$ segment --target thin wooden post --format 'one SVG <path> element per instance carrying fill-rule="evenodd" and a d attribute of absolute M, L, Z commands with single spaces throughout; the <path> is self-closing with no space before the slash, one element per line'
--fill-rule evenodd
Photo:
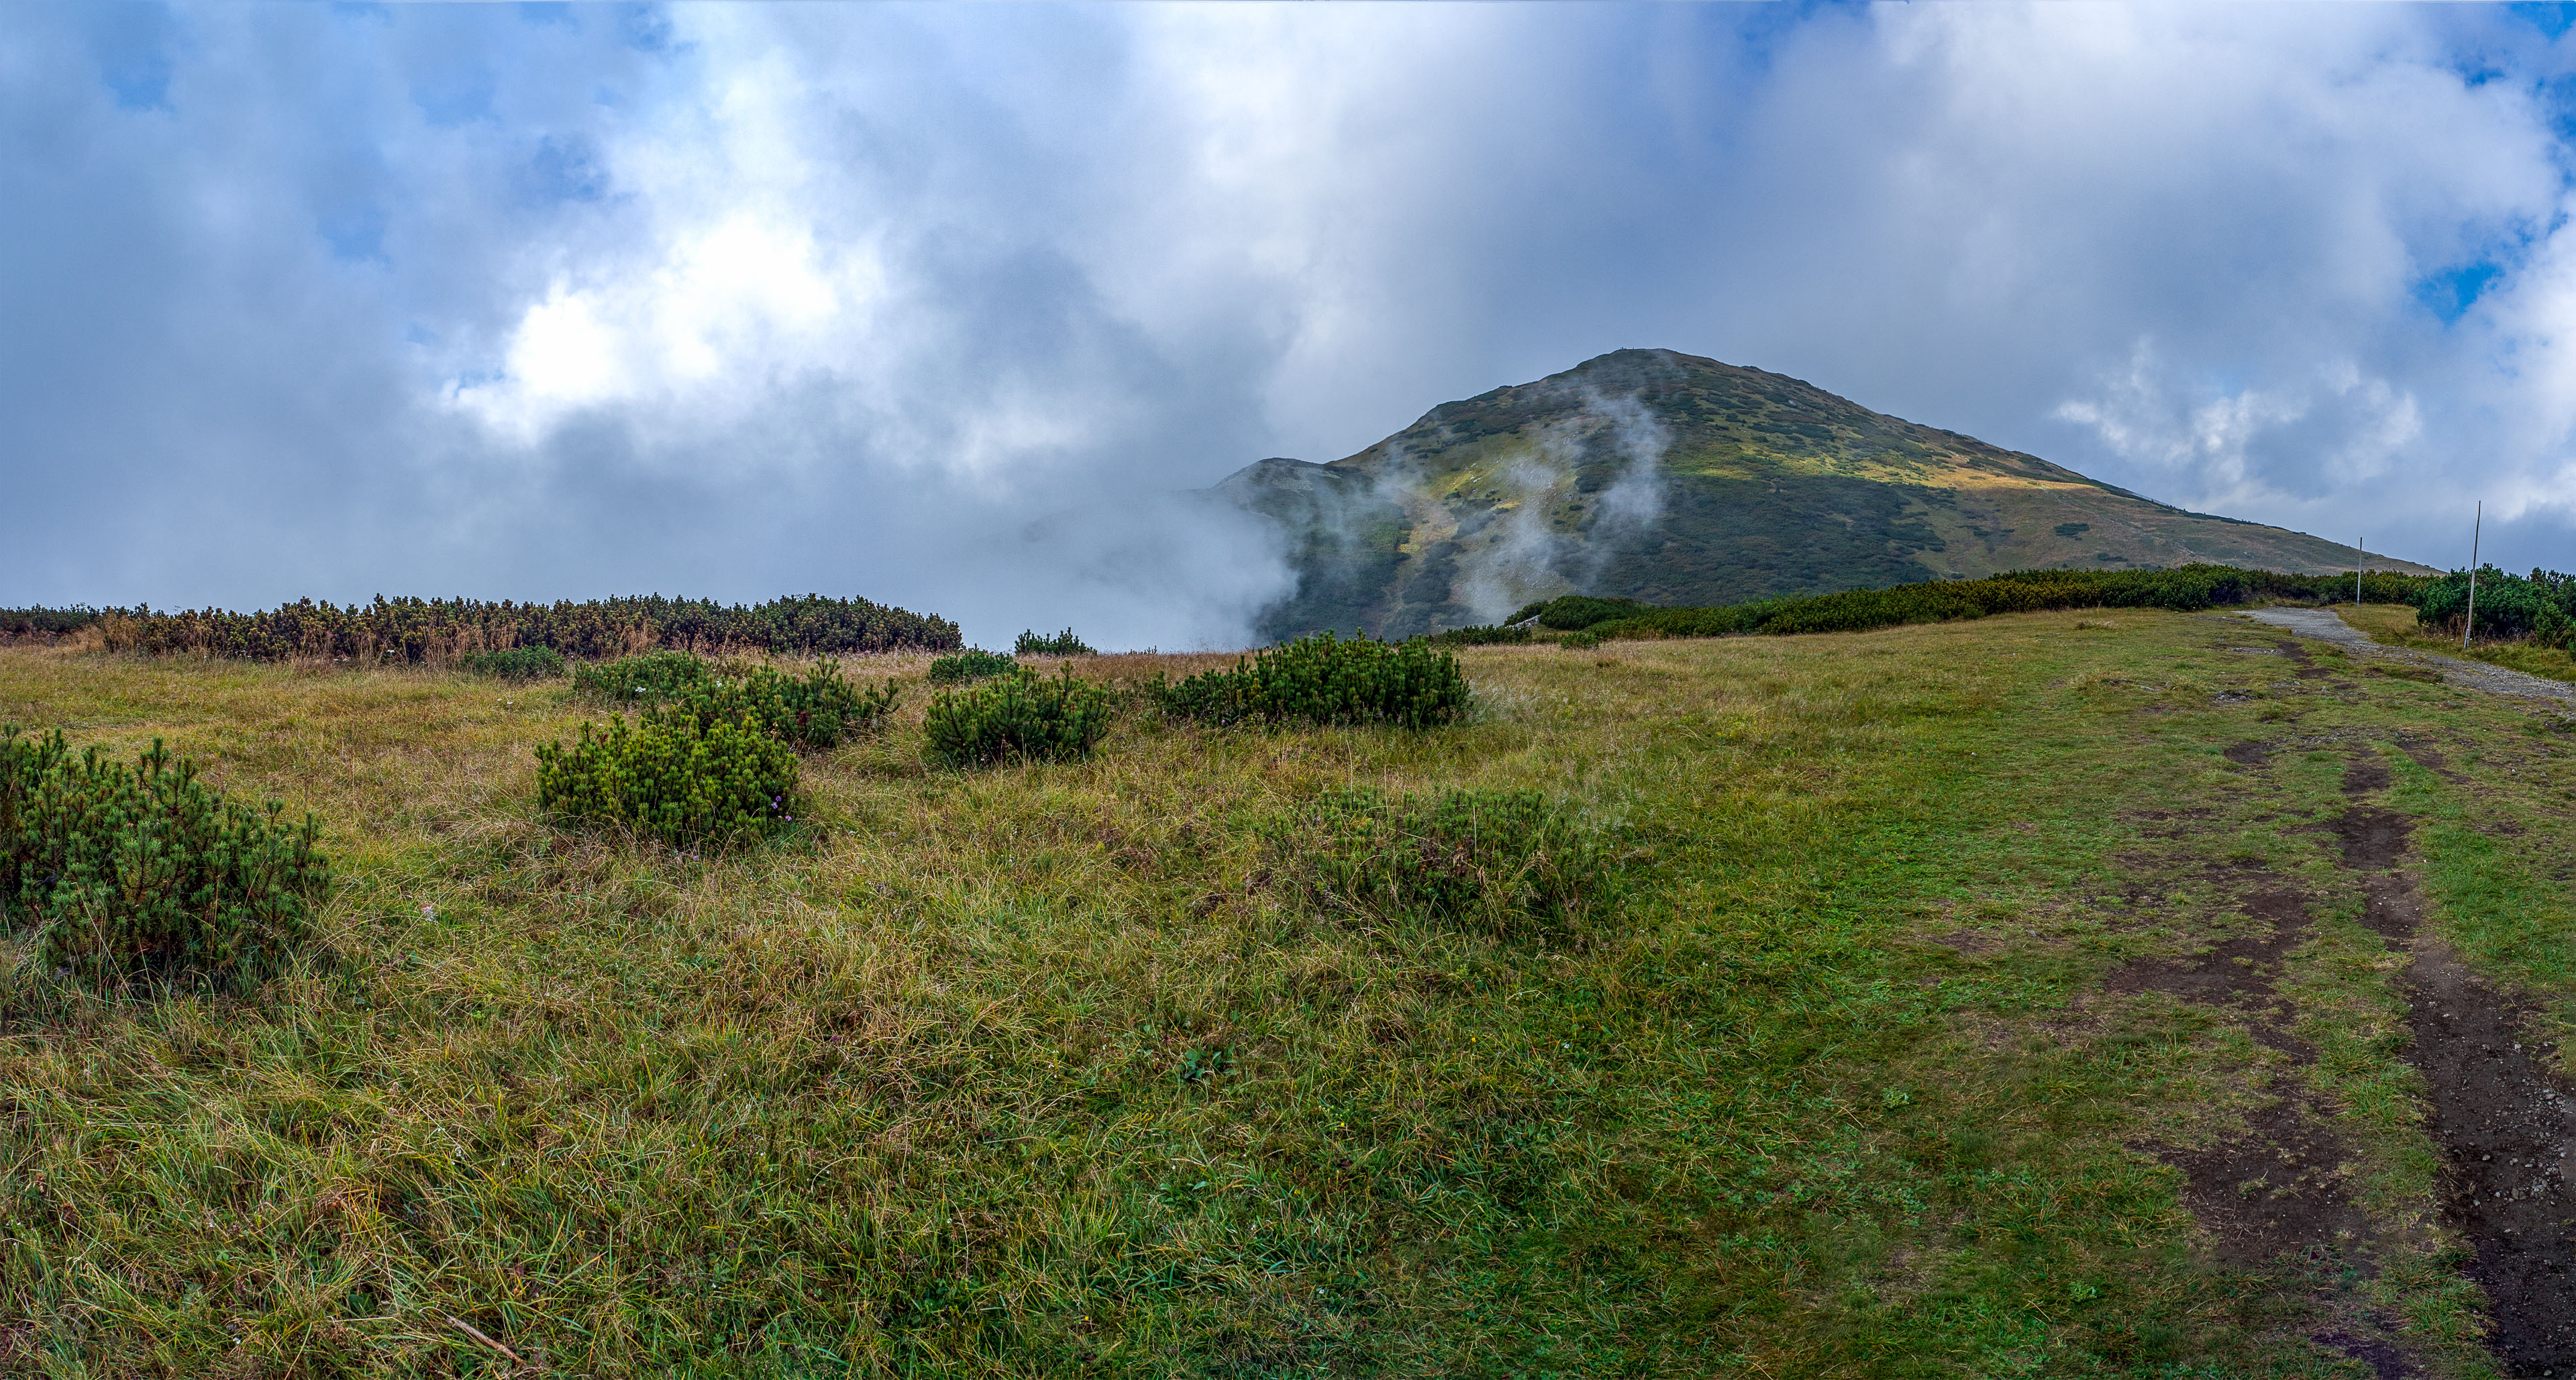
<path fill-rule="evenodd" d="M 2365 558 L 2361 539 L 2356 540 L 2356 576 L 2354 600 L 2357 610 L 2362 601 L 2363 584 L 2362 577 Z"/>
<path fill-rule="evenodd" d="M 2480 535 L 2482 531 L 2482 501 L 2479 501 L 2473 526 L 2473 552 L 2468 593 L 2468 611 L 2463 633 L 2462 650 L 2467 651 L 2474 625 L 2474 611 Z"/>

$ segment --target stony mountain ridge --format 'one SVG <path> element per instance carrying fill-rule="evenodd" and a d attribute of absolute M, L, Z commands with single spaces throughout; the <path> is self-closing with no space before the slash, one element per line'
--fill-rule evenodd
<path fill-rule="evenodd" d="M 1300 582 L 1294 594 L 1266 612 L 1261 632 L 1275 638 L 1327 627 L 1393 637 L 1488 621 L 1529 601 L 1571 591 L 1696 606 L 2039 567 L 2146 568 L 2209 562 L 2309 573 L 2352 569 L 2351 547 L 2276 527 L 2182 510 L 1978 439 L 1880 414 L 1797 379 L 1665 350 L 1628 349 L 1600 356 L 1561 374 L 1434 407 L 1411 426 L 1356 454 L 1324 465 L 1273 457 L 1223 479 L 1214 492 L 1278 524 Z M 2429 567 L 2371 556 L 2371 568 L 2427 573 Z"/>

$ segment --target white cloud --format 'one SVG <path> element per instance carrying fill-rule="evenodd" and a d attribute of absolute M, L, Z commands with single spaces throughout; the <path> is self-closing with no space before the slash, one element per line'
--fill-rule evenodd
<path fill-rule="evenodd" d="M 1004 628 L 1097 617 L 1166 643 L 1213 635 L 1278 569 L 1260 543 L 1157 532 L 1173 513 L 1147 500 L 1271 453 L 1325 459 L 1362 448 L 1432 406 L 1626 345 L 1667 346 L 1803 376 L 1870 406 L 2034 451 L 2171 500 L 2259 519 L 2431 543 L 2479 493 L 2528 523 L 2498 539 L 2557 564 L 2576 514 L 2576 253 L 2555 90 L 2570 53 L 2501 11 L 2402 7 L 1920 6 L 1860 10 L 1472 6 L 678 7 L 658 47 L 597 9 L 540 29 L 499 8 L 204 7 L 181 12 L 161 103 L 119 106 L 73 7 L 0 10 L 0 199 L 36 211 L 0 222 L 0 482 L 63 516 L 0 551 L 0 579 L 26 598 L 240 601 L 466 585 L 497 597 L 685 586 L 741 597 L 819 586 L 908 600 Z M 2418 301 L 2421 280 L 2490 257 L 2502 270 L 2456 322 Z M 1034 519 L 1085 512 L 1083 540 L 1026 536 Z M 141 505 L 154 539 L 120 542 L 104 523 Z"/>

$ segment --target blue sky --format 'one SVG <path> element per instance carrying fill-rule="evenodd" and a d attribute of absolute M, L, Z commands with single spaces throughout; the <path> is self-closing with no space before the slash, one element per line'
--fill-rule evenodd
<path fill-rule="evenodd" d="M 2499 563 L 2576 568 L 2576 232 L 2569 223 L 2576 51 L 2557 7 L 1679 6 L 132 6 L 0 6 L 0 478 L 13 519 L 0 550 L 0 601 L 260 605 L 300 595 L 854 592 L 958 615 L 982 638 L 1071 622 L 1118 644 L 1226 642 L 1280 574 L 1259 540 L 1168 498 L 1265 455 L 1348 455 L 1442 401 L 1545 375 L 1611 348 L 1658 345 L 1797 375 L 1875 408 L 2030 451 L 2167 500 L 2456 565 L 2478 498 Z"/>

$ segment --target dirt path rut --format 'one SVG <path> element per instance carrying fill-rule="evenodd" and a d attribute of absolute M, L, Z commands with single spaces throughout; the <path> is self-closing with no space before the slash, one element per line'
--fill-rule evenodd
<path fill-rule="evenodd" d="M 2494 1328 L 2486 1343 L 2508 1376 L 2576 1380 L 2576 1087 L 2550 1069 L 2534 1008 L 2482 980 L 2424 921 L 2424 900 L 2406 866 L 2417 821 L 2388 807 L 2389 750 L 2402 752 L 2450 781 L 2462 779 L 2422 742 L 2402 736 L 2354 750 L 2341 785 L 2346 807 L 2325 825 L 2337 864 L 2362 884 L 2364 924 L 2409 961 L 2394 982 L 2409 1005 L 2410 1046 L 2403 1056 L 2424 1078 L 2428 1131 L 2442 1156 L 2438 1210 L 2446 1229 L 2472 1253 L 2465 1271 L 2486 1293 Z M 2323 1250 L 2372 1257 L 2384 1247 L 2331 1171 L 2339 1149 L 2322 1109 L 2294 1093 L 2271 1112 L 2249 1118 L 2250 1143 L 2166 1157 L 2189 1176 L 2185 1202 L 2212 1232 L 2221 1258 L 2241 1262 Z M 2112 991 L 2158 989 L 2200 1004 L 2234 1007 L 2255 1040 L 2306 1065 L 2315 1056 L 2287 1034 L 2294 1017 L 2271 1004 L 2272 973 L 2308 931 L 2302 898 L 2250 877 L 2239 903 L 2246 916 L 2269 926 L 2218 945 L 2189 972 L 2168 963 L 2133 963 L 2108 979 Z M 2576 703 L 2576 687 L 2488 665 L 2382 647 L 2323 610 L 2268 609 L 2247 616 L 2293 633 L 2431 667 L 2453 684 L 2505 695 Z M 2384 1379 L 2419 1373 L 2400 1351 L 2398 1334 L 2382 1323 L 2370 1337 L 2345 1329 L 2317 1333 L 2316 1342 L 2367 1364 Z M 2269 742 L 2243 742 L 2223 750 L 2228 760 L 2260 777 L 2276 748 Z M 2310 683 L 2319 676 L 2295 642 L 2280 645 Z M 2242 1189 L 2246 1183 L 2268 1183 L 2271 1191 L 2250 1200 Z"/>

